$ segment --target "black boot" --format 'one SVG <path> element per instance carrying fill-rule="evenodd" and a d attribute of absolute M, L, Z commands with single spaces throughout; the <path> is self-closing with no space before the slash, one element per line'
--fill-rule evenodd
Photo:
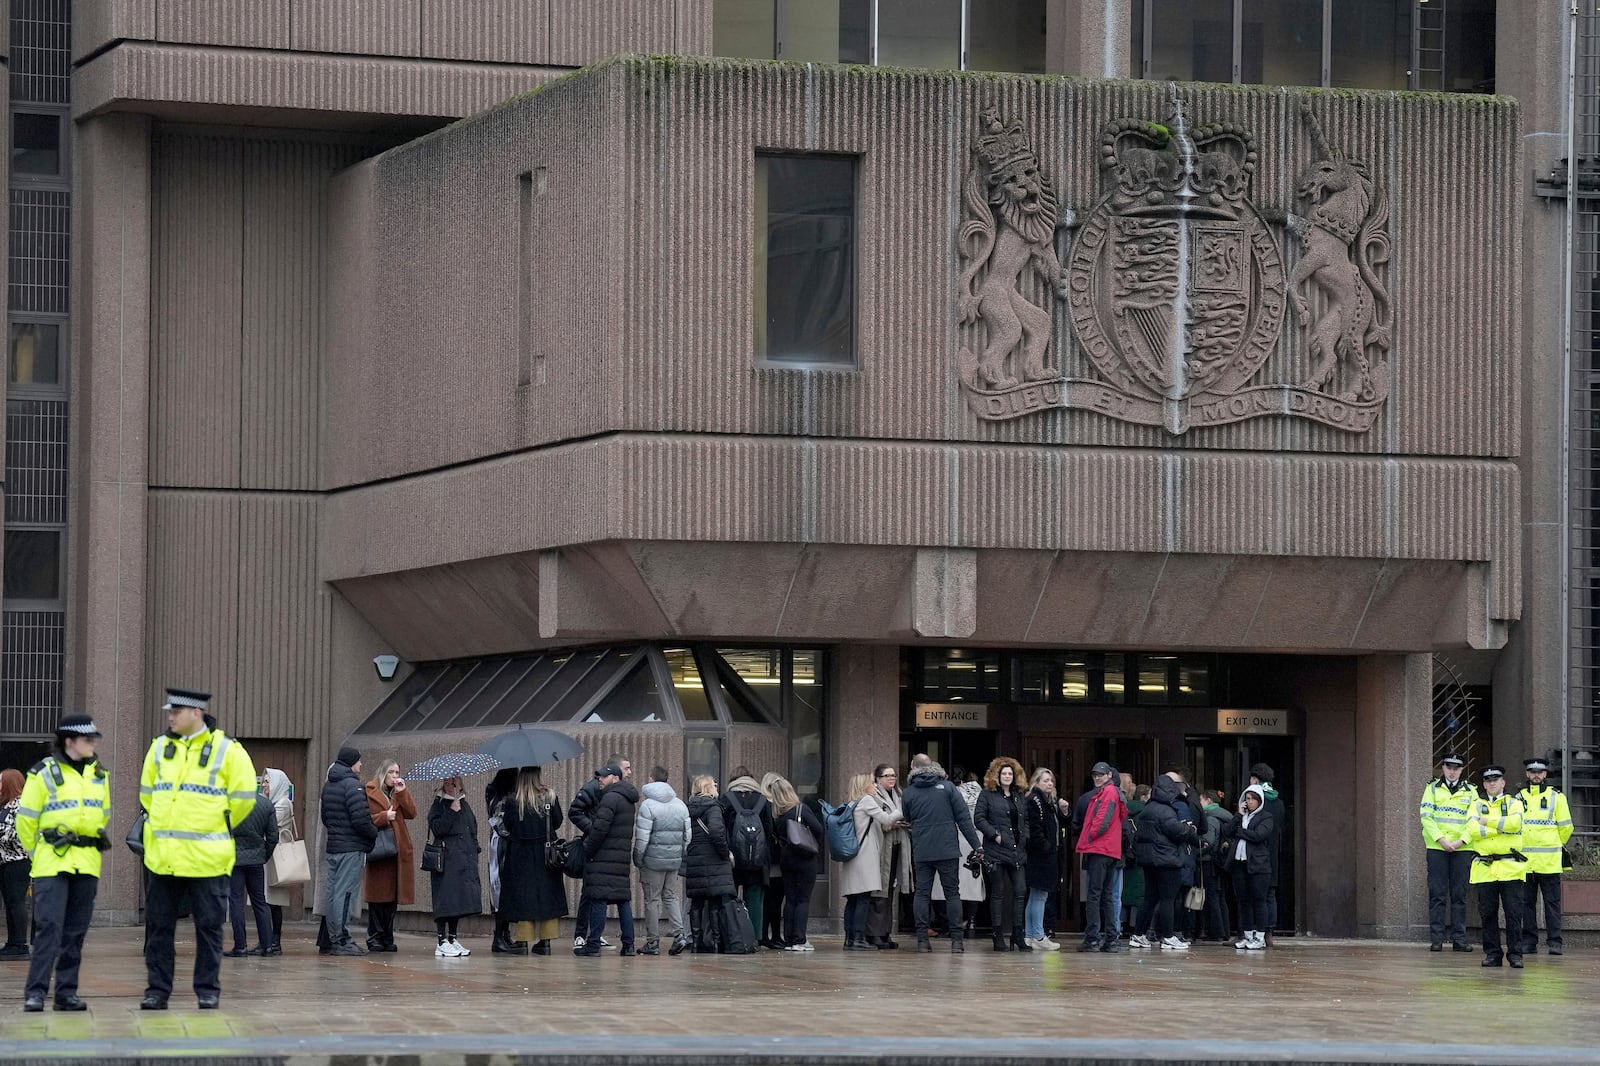
<path fill-rule="evenodd" d="M 1011 945 L 1013 950 L 1026 952 L 1034 950 L 1026 942 L 1021 927 L 1014 927 L 1011 936 Z"/>
<path fill-rule="evenodd" d="M 997 933 L 993 937 L 993 950 L 996 952 L 1006 952 L 1012 950 L 1005 936 Z"/>
<path fill-rule="evenodd" d="M 552 954 L 552 941 L 548 939 L 543 939 L 532 945 L 531 950 L 531 954 L 544 956 L 548 956 Z"/>

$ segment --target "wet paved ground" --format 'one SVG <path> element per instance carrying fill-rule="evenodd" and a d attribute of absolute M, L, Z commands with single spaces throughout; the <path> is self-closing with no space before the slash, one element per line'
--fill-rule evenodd
<path fill-rule="evenodd" d="M 470 959 L 435 959 L 432 938 L 402 935 L 400 952 L 355 959 L 319 958 L 305 928 L 294 927 L 281 959 L 224 959 L 223 1010 L 199 1013 L 190 995 L 175 995 L 168 1013 L 138 1011 L 144 980 L 139 930 L 91 931 L 81 992 L 92 1008 L 88 1014 L 21 1013 L 23 965 L 0 965 L 0 1063 L 38 1055 L 107 1062 L 226 1052 L 238 1061 L 320 1063 L 348 1054 L 411 1054 L 410 1062 L 475 1062 L 461 1052 L 556 1056 L 593 1064 L 646 1056 L 672 1062 L 1251 1061 L 1515 1063 L 1594 1062 L 1600 1042 L 1600 951 L 1580 948 L 1565 957 L 1531 956 L 1525 971 L 1481 969 L 1478 954 L 1429 953 L 1424 945 L 1282 939 L 1265 954 L 1201 945 L 1188 952 L 994 954 L 980 941 L 962 956 L 910 952 L 843 953 L 837 939 L 818 938 L 816 953 L 765 952 L 751 957 L 702 956 L 575 959 L 566 949 L 551 957 L 493 956 L 485 939 L 469 940 Z M 185 985 L 193 944 L 179 941 L 179 988 Z"/>

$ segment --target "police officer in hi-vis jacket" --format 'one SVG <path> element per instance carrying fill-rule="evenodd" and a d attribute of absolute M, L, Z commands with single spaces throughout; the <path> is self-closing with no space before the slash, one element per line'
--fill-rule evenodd
<path fill-rule="evenodd" d="M 20 845 L 31 854 L 34 947 L 24 993 L 24 1011 L 41 1012 L 55 971 L 55 1010 L 80 1011 L 88 1009 L 77 993 L 83 941 L 92 916 L 104 852 L 110 846 L 105 834 L 111 808 L 107 776 L 94 751 L 101 735 L 89 715 L 66 715 L 56 728 L 57 750 L 30 769 L 19 797 L 15 824 Z"/>
<path fill-rule="evenodd" d="M 224 734 L 207 711 L 210 694 L 179 689 L 167 689 L 168 732 L 154 740 L 145 757 L 140 786 L 141 801 L 149 814 L 144 831 L 144 863 L 150 875 L 146 909 L 146 991 L 140 1005 L 142 1010 L 165 1010 L 173 985 L 175 960 L 174 937 L 180 906 L 186 895 L 191 902 L 196 935 L 193 987 L 201 1010 L 219 1007 L 223 932 L 235 853 L 231 827 L 241 823 L 254 806 L 257 789 L 255 769 L 243 747 Z"/>

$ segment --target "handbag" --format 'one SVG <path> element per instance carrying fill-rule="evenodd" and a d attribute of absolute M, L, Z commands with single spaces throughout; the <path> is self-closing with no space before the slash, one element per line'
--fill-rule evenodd
<path fill-rule="evenodd" d="M 569 842 L 554 835 L 550 807 L 546 807 L 545 813 L 546 829 L 546 841 L 544 847 L 544 864 L 549 871 L 564 872 L 568 863 Z"/>
<path fill-rule="evenodd" d="M 279 839 L 265 867 L 266 884 L 271 887 L 285 887 L 309 882 L 311 878 L 309 859 L 304 840 L 300 840 L 291 805 L 290 814 L 290 824 L 286 829 L 280 828 Z M 283 839 L 286 831 L 289 839 Z"/>
<path fill-rule="evenodd" d="M 1187 910 L 1198 911 L 1203 910 L 1205 906 L 1205 891 L 1202 886 L 1196 885 L 1189 888 L 1186 894 L 1184 904 Z"/>
<path fill-rule="evenodd" d="M 390 827 L 379 831 L 374 847 L 367 857 L 369 862 L 393 858 L 397 856 L 398 852 L 395 828 Z"/>
<path fill-rule="evenodd" d="M 819 850 L 817 840 L 811 831 L 803 822 L 797 812 L 795 819 L 785 819 L 785 840 L 788 846 L 799 852 L 809 855 L 816 855 Z"/>
<path fill-rule="evenodd" d="M 431 828 L 421 854 L 420 867 L 423 871 L 435 874 L 442 874 L 444 870 L 444 849 L 442 844 L 435 839 Z"/>
<path fill-rule="evenodd" d="M 138 815 L 133 822 L 126 836 L 125 841 L 128 847 L 135 855 L 143 856 L 145 850 L 143 838 L 143 833 L 147 820 L 147 812 L 141 809 Z"/>

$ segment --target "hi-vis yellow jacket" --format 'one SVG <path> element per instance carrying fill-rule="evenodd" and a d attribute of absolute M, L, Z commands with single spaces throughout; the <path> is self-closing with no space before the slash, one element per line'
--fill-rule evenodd
<path fill-rule="evenodd" d="M 252 810 L 257 792 L 256 772 L 245 749 L 218 729 L 209 729 L 184 739 L 169 734 L 156 738 L 146 755 L 141 778 L 140 799 L 149 815 L 144 830 L 145 864 L 153 873 L 185 877 L 211 877 L 231 874 L 236 853 L 231 832 Z"/>
<path fill-rule="evenodd" d="M 1558 874 L 1562 872 L 1562 849 L 1572 835 L 1573 825 L 1567 799 L 1559 790 L 1548 786 L 1539 787 L 1529 784 L 1517 794 L 1524 808 L 1522 851 L 1528 856 L 1527 873 Z"/>
<path fill-rule="evenodd" d="M 29 771 L 18 802 L 15 825 L 20 845 L 32 855 L 31 877 L 44 878 L 64 873 L 101 876 L 102 860 L 100 849 L 84 844 L 65 846 L 53 845 L 41 838 L 49 828 L 72 833 L 85 841 L 103 836 L 109 819 L 110 801 L 107 773 L 96 759 L 86 764 L 82 773 L 57 756 L 48 756 Z"/>
<path fill-rule="evenodd" d="M 1459 837 L 1461 843 L 1478 853 L 1471 866 L 1470 881 L 1474 883 L 1524 880 L 1528 863 L 1513 856 L 1513 851 L 1521 853 L 1523 813 L 1522 804 L 1507 792 L 1497 798 L 1477 800 L 1468 811 L 1466 825 Z"/>
<path fill-rule="evenodd" d="M 1420 804 L 1420 820 L 1426 848 L 1441 851 L 1440 838 L 1457 839 L 1465 825 L 1468 808 L 1479 798 L 1476 789 L 1464 780 L 1459 781 L 1456 789 L 1452 791 L 1442 778 L 1435 778 L 1426 786 Z"/>

